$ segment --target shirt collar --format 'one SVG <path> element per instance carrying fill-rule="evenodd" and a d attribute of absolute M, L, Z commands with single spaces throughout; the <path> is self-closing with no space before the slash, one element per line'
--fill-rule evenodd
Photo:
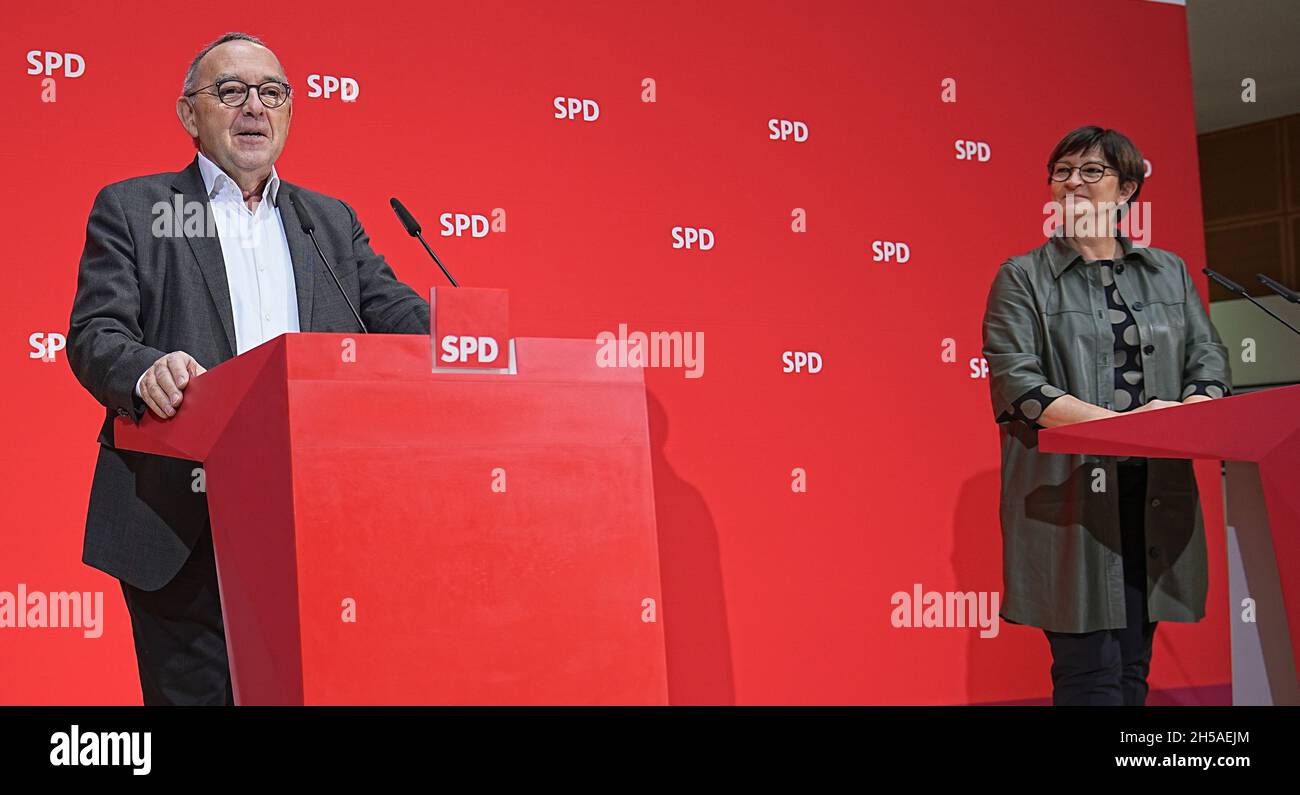
<path fill-rule="evenodd" d="M 1059 279 L 1060 275 L 1076 261 L 1081 260 L 1081 255 L 1069 245 L 1063 233 L 1059 230 L 1050 238 L 1045 245 L 1049 265 L 1054 278 Z M 1145 247 L 1137 247 L 1124 235 L 1117 236 L 1121 250 L 1118 259 L 1122 260 L 1135 259 L 1149 262 L 1149 255 Z"/>
<path fill-rule="evenodd" d="M 197 156 L 199 168 L 207 195 L 210 199 L 220 194 L 227 184 L 239 192 L 238 185 L 218 166 L 201 152 L 197 152 Z M 265 202 L 269 199 L 273 207 L 277 199 L 280 180 L 273 164 L 270 176 L 263 190 L 262 201 Z"/>

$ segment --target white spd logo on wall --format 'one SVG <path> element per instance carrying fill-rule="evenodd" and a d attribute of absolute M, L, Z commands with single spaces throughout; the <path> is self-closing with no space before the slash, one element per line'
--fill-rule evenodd
<path fill-rule="evenodd" d="M 553 105 L 555 109 L 554 118 L 568 120 L 580 119 L 586 122 L 593 122 L 599 118 L 600 108 L 596 100 L 590 99 L 558 96 L 553 99 Z"/>
<path fill-rule="evenodd" d="M 440 235 L 444 237 L 456 236 L 461 238 L 467 234 L 473 238 L 484 238 L 490 233 L 504 233 L 506 229 L 506 214 L 504 208 L 495 208 L 491 213 L 491 219 L 481 214 L 470 214 L 458 212 L 446 212 L 439 215 L 440 227 Z"/>
<path fill-rule="evenodd" d="M 806 123 L 801 121 L 773 118 L 768 121 L 769 134 L 767 139 L 786 141 L 803 142 L 808 141 L 809 129 Z"/>
<path fill-rule="evenodd" d="M 988 143 L 980 141 L 958 139 L 954 143 L 956 155 L 956 159 L 977 162 L 988 162 L 991 158 L 991 148 Z"/>
<path fill-rule="evenodd" d="M 25 72 L 30 75 L 39 75 L 52 76 L 61 67 L 63 71 L 63 76 L 69 78 L 76 78 L 82 76 L 85 70 L 85 62 L 80 54 L 52 52 L 37 50 L 33 50 L 26 53 L 26 58 L 30 66 Z"/>
<path fill-rule="evenodd" d="M 47 363 L 55 361 L 57 352 L 63 350 L 66 346 L 66 339 L 63 334 L 56 332 L 34 332 L 29 337 L 29 344 L 33 350 L 28 357 L 32 359 L 39 359 Z"/>
<path fill-rule="evenodd" d="M 906 263 L 910 258 L 910 247 L 902 242 L 877 240 L 872 242 L 873 261 L 882 262 L 894 261 L 900 263 Z"/>
<path fill-rule="evenodd" d="M 694 248 L 700 251 L 709 251 L 715 246 L 715 237 L 713 231 L 704 227 L 674 226 L 671 231 L 673 242 L 672 248 L 688 250 Z"/>
<path fill-rule="evenodd" d="M 815 374 L 821 372 L 823 365 L 822 357 L 818 352 L 810 351 L 786 351 L 782 353 L 783 373 L 803 373 Z"/>
<path fill-rule="evenodd" d="M 329 99 L 337 95 L 344 102 L 355 102 L 359 94 L 359 83 L 351 77 L 339 77 L 330 75 L 308 74 L 307 79 L 308 90 L 307 97 Z"/>

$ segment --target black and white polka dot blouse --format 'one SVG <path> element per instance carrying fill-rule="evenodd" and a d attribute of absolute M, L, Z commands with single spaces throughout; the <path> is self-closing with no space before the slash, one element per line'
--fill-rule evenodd
<path fill-rule="evenodd" d="M 1116 412 L 1127 412 L 1144 404 L 1148 401 L 1144 388 L 1139 334 L 1135 319 L 1121 296 L 1112 271 L 1113 260 L 1098 260 L 1091 264 L 1099 266 L 1114 336 L 1114 384 L 1113 405 Z M 1052 402 L 1066 394 L 1064 390 L 1049 384 L 1044 384 L 1029 391 L 1015 401 L 1011 409 L 1012 418 L 1042 429 L 1037 421 Z M 1225 385 L 1215 380 L 1196 380 L 1186 386 L 1180 399 L 1199 394 L 1213 398 L 1223 397 L 1227 392 Z"/>

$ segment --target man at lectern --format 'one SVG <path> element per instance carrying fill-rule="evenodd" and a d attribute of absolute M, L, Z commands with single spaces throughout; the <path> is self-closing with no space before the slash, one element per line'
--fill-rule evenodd
<path fill-rule="evenodd" d="M 182 171 L 140 177 L 108 185 L 94 198 L 67 335 L 68 359 L 78 380 L 106 409 L 87 517 L 83 561 L 118 578 L 131 616 L 144 704 L 233 704 L 233 699 L 202 473 L 198 463 L 115 449 L 112 424 L 117 415 L 138 421 L 147 410 L 164 419 L 184 410 L 183 391 L 206 370 L 285 332 L 358 332 L 358 316 L 371 332 L 428 334 L 429 303 L 397 279 L 382 257 L 374 253 L 352 207 L 340 200 L 281 181 L 274 166 L 287 141 L 295 94 L 276 55 L 254 36 L 230 32 L 202 49 L 190 65 L 175 109 L 198 154 Z M 299 206 L 313 218 L 316 238 L 343 286 L 341 292 L 323 268 L 297 214 Z"/>
<path fill-rule="evenodd" d="M 1226 396 L 1231 388 L 1227 352 L 1206 313 L 1183 260 L 1171 251 L 1137 247 L 1118 230 L 1145 181 L 1144 159 L 1132 142 L 1119 132 L 1089 125 L 1066 134 L 1047 158 L 1048 213 L 1063 217 L 1054 235 L 1034 250 L 1008 259 L 998 270 L 988 297 L 982 330 L 994 415 L 999 424 L 1002 458 L 1000 514 L 1003 538 L 1004 620 L 1042 628 L 1051 650 L 1054 704 L 1143 705 L 1157 622 L 1196 622 L 1204 616 L 1209 571 L 1202 516 L 1190 460 L 1103 457 L 1042 453 L 1037 446 L 1039 429 L 1136 412 L 1159 410 Z"/>

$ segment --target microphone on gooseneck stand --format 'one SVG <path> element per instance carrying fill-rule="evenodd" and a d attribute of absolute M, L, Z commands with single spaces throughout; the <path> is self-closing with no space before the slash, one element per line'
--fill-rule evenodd
<path fill-rule="evenodd" d="M 418 239 L 453 287 L 459 286 L 424 239 L 421 233 L 421 228 L 419 224 L 399 200 L 395 197 L 390 199 L 390 204 L 409 235 Z"/>
<path fill-rule="evenodd" d="M 1201 269 L 1203 273 L 1230 292 L 1241 297 L 1245 298 L 1279 322 L 1283 324 L 1296 333 L 1300 335 L 1300 330 L 1287 321 L 1276 314 L 1260 303 L 1241 286 L 1230 279 L 1208 268 Z"/>
<path fill-rule="evenodd" d="M 296 195 L 291 195 L 289 199 L 295 210 L 303 231 L 311 238 L 318 254 L 352 313 L 363 333 L 369 332 L 347 294 L 314 235 L 314 222 L 305 204 Z"/>
<path fill-rule="evenodd" d="M 1300 294 L 1293 290 L 1277 282 L 1263 273 L 1257 273 L 1257 279 L 1270 289 L 1291 303 L 1300 303 Z"/>

